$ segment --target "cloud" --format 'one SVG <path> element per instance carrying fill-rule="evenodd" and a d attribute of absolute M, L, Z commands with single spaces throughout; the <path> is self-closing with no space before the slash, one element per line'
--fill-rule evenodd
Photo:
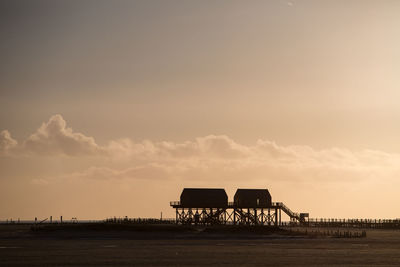
<path fill-rule="evenodd" d="M 121 179 L 135 179 L 154 180 L 165 179 L 168 175 L 168 169 L 164 166 L 157 164 L 147 164 L 149 165 L 139 166 L 133 167 L 121 170 L 104 167 L 91 167 L 86 170 L 82 172 L 77 172 L 67 176 L 64 178 L 71 179 L 94 179 L 98 180 Z"/>
<path fill-rule="evenodd" d="M 115 179 L 149 180 L 150 181 L 175 179 L 181 181 L 204 182 L 219 181 L 225 183 L 236 183 L 242 181 L 256 181 L 271 182 L 275 181 L 296 182 L 346 182 L 365 181 L 371 179 L 392 179 L 400 174 L 400 155 L 370 150 L 355 152 L 345 149 L 333 148 L 325 150 L 316 150 L 307 146 L 279 146 L 274 141 L 260 140 L 253 146 L 246 146 L 238 144 L 226 136 L 207 136 L 183 143 L 163 142 L 154 143 L 147 141 L 140 143 L 124 140 L 121 145 L 125 151 L 126 159 L 116 162 L 106 167 L 100 165 L 89 167 L 85 170 L 63 176 L 63 178 L 83 180 L 94 179 L 98 180 Z M 115 141 L 113 148 L 120 147 L 120 143 Z M 121 161 L 126 163 L 120 165 Z"/>
<path fill-rule="evenodd" d="M 75 132 L 66 126 L 66 122 L 61 115 L 58 114 L 51 117 L 48 122 L 42 124 L 40 128 L 26 140 L 23 145 L 23 149 L 27 152 L 44 155 L 59 155 L 61 154 L 70 156 L 89 155 L 101 154 L 103 151 L 96 143 L 93 137 L 88 137 L 83 134 Z"/>
<path fill-rule="evenodd" d="M 200 165 L 205 166 L 224 165 L 236 166 L 235 168 L 244 167 L 255 167 L 266 166 L 285 167 L 295 169 L 323 168 L 353 170 L 370 170 L 378 168 L 398 168 L 400 161 L 400 155 L 393 153 L 387 153 L 380 151 L 366 150 L 354 152 L 344 148 L 333 148 L 322 150 L 316 150 L 309 146 L 300 146 L 296 145 L 288 146 L 280 146 L 275 142 L 261 139 L 257 141 L 255 145 L 243 145 L 224 135 L 220 136 L 210 135 L 181 143 L 167 142 L 152 142 L 148 140 L 139 143 L 135 143 L 128 139 L 117 141 L 112 141 L 106 149 L 111 157 L 115 155 L 124 155 L 125 160 L 129 160 L 133 161 L 142 160 L 154 163 L 168 163 L 172 165 L 187 166 L 193 167 Z"/>
<path fill-rule="evenodd" d="M 7 130 L 0 132 L 0 180 L 3 190 L 2 194 L 23 197 L 30 196 L 39 208 L 53 198 L 57 211 L 60 206 L 71 207 L 71 194 L 75 203 L 71 212 L 75 215 L 77 209 L 86 203 L 85 214 L 99 203 L 102 208 L 98 210 L 98 214 L 107 214 L 105 206 L 109 205 L 108 210 L 113 211 L 123 203 L 134 203 L 135 213 L 141 213 L 140 208 L 150 203 L 146 210 L 162 210 L 167 206 L 168 200 L 174 198 L 182 187 L 222 187 L 231 191 L 239 187 L 270 188 L 273 192 L 274 198 L 286 201 L 296 210 L 301 208 L 295 203 L 304 203 L 312 213 L 325 214 L 327 209 L 319 207 L 323 203 L 332 209 L 341 205 L 348 208 L 348 214 L 354 214 L 355 210 L 361 212 L 360 207 L 378 206 L 386 202 L 398 202 L 396 189 L 399 183 L 400 169 L 400 154 L 374 150 L 353 150 L 335 147 L 320 150 L 306 145 L 282 145 L 272 140 L 261 139 L 249 144 L 243 144 L 226 135 L 207 135 L 180 142 L 165 141 L 155 142 L 151 140 L 135 141 L 129 138 L 111 140 L 104 145 L 97 144 L 94 138 L 69 128 L 61 115 L 54 115 L 26 139 L 15 141 Z M 371 196 L 375 191 L 386 192 L 380 198 L 372 201 Z M 358 207 L 353 209 L 349 208 L 348 203 L 359 203 Z M 336 198 L 339 191 L 342 198 Z M 125 206 L 123 211 L 132 207 Z M 156 199 L 161 204 L 154 204 Z M 316 198 L 322 202 L 315 202 Z"/>
<path fill-rule="evenodd" d="M 129 139 L 123 139 L 112 141 L 110 143 L 106 149 L 112 157 L 113 156 L 124 155 L 124 157 L 130 156 L 133 157 L 137 156 L 144 157 L 153 157 L 151 158 L 159 157 L 166 158 L 164 157 L 177 158 L 209 157 L 218 158 L 237 158 L 245 156 L 249 149 L 246 146 L 240 145 L 235 142 L 227 136 L 223 135 L 218 136 L 212 135 L 203 137 L 199 137 L 192 141 L 188 141 L 181 143 L 168 142 L 166 141 L 156 143 L 146 140 L 140 143 L 134 143 Z"/>
<path fill-rule="evenodd" d="M 333 148 L 321 150 L 316 150 L 309 146 L 281 146 L 270 140 L 258 140 L 255 145 L 242 145 L 227 136 L 220 136 L 211 135 L 204 137 L 199 137 L 194 140 L 181 143 L 163 142 L 154 143 L 148 140 L 141 143 L 135 143 L 126 140 L 122 143 L 130 145 L 121 146 L 128 151 L 133 150 L 125 154 L 131 163 L 157 164 L 157 166 L 168 166 L 169 170 L 163 174 L 166 179 L 171 178 L 212 180 L 217 179 L 221 180 L 226 179 L 274 179 L 292 181 L 353 181 L 370 179 L 371 177 L 392 178 L 400 173 L 400 155 L 395 153 L 389 153 L 371 150 L 353 151 L 343 148 Z M 114 148 L 118 146 L 118 142 L 114 142 Z M 133 174 L 130 178 L 136 178 Z"/>
<path fill-rule="evenodd" d="M 17 146 L 18 142 L 12 138 L 9 132 L 10 131 L 4 130 L 0 132 L 0 154 L 7 154 L 9 150 Z"/>
<path fill-rule="evenodd" d="M 33 155 L 35 159 L 41 161 L 38 155 L 55 158 L 61 157 L 64 164 L 69 157 L 71 162 L 75 162 L 77 171 L 66 174 L 55 175 L 63 178 L 74 177 L 78 179 L 150 179 L 215 180 L 275 179 L 290 181 L 350 181 L 368 179 L 372 177 L 393 178 L 400 174 L 400 154 L 372 150 L 354 151 L 344 148 L 333 148 L 321 150 L 316 150 L 309 146 L 290 145 L 282 146 L 273 141 L 261 139 L 251 145 L 240 144 L 228 136 L 224 135 L 209 135 L 182 142 L 154 142 L 147 140 L 140 142 L 135 142 L 128 138 L 112 140 L 105 146 L 101 146 L 96 143 L 94 138 L 75 131 L 68 127 L 61 115 L 54 115 L 35 132 L 19 145 L 11 136 L 8 131 L 1 131 L 0 136 L 0 149 L 3 153 L 13 151 L 15 157 L 23 155 Z M 47 177 L 38 177 L 39 181 L 43 182 Z"/>

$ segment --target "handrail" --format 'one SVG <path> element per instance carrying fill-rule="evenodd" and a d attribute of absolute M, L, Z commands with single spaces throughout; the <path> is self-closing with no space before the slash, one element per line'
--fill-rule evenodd
<path fill-rule="evenodd" d="M 265 208 L 278 208 L 283 210 L 290 218 L 295 220 L 300 221 L 302 220 L 299 213 L 294 212 L 282 202 L 272 202 L 270 207 L 264 207 Z M 179 208 L 182 207 L 180 201 L 171 201 L 169 205 L 175 208 Z M 235 202 L 228 202 L 227 208 L 236 208 L 236 206 Z M 256 207 L 259 208 L 263 208 L 263 207 Z"/>
<path fill-rule="evenodd" d="M 300 218 L 300 214 L 295 212 L 294 212 L 287 207 L 283 202 L 271 202 L 272 206 L 275 206 L 281 208 L 289 217 L 294 218 L 299 220 Z M 179 206 L 181 205 L 180 201 L 171 201 L 170 204 L 170 206 Z M 235 202 L 228 202 L 228 207 L 233 207 L 235 206 Z"/>
<path fill-rule="evenodd" d="M 180 201 L 171 201 L 170 204 L 170 206 L 179 206 L 180 205 Z"/>
<path fill-rule="evenodd" d="M 299 219 L 300 217 L 301 216 L 297 213 L 290 210 L 284 203 L 281 202 L 278 202 L 274 203 L 274 204 L 282 208 L 282 210 L 290 216 L 291 217 L 295 217 L 293 218 Z"/>

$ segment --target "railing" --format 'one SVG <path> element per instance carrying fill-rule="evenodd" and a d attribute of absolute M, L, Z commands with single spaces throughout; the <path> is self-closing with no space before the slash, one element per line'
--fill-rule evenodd
<path fill-rule="evenodd" d="M 288 208 L 281 202 L 272 202 L 270 208 L 279 207 L 284 207 Z M 236 206 L 235 203 L 236 202 L 228 202 L 228 207 L 232 207 Z M 267 208 L 264 206 L 256 205 L 257 208 Z"/>
<path fill-rule="evenodd" d="M 170 204 L 170 206 L 180 206 L 180 201 L 171 201 Z"/>
<path fill-rule="evenodd" d="M 311 218 L 310 217 L 309 222 L 316 223 L 352 223 L 359 224 L 357 223 L 377 224 L 383 224 L 387 223 L 388 224 L 395 223 L 400 224 L 400 219 L 347 219 L 327 218 Z"/>
<path fill-rule="evenodd" d="M 126 224 L 173 224 L 176 222 L 174 218 L 165 218 L 161 219 L 155 218 L 130 218 L 124 217 L 126 218 L 108 218 L 104 220 L 105 223 L 109 223 Z"/>
<path fill-rule="evenodd" d="M 299 214 L 292 211 L 285 205 L 281 202 L 274 202 L 276 203 L 272 203 L 275 205 L 281 207 L 284 212 L 290 217 L 298 219 L 300 218 L 300 215 Z"/>
<path fill-rule="evenodd" d="M 288 216 L 295 219 L 300 220 L 300 216 L 299 213 L 296 213 L 292 211 L 285 205 L 281 202 L 272 202 L 271 205 L 273 207 L 278 207 L 282 209 Z M 176 207 L 181 205 L 180 201 L 171 201 L 170 204 L 170 206 Z M 235 202 L 228 202 L 228 207 L 230 208 L 235 207 Z"/>
<path fill-rule="evenodd" d="M 26 224 L 33 225 L 31 224 L 40 225 L 49 225 L 54 224 L 52 225 L 67 224 L 94 224 L 115 223 L 119 223 L 124 224 L 122 223 L 139 224 L 171 224 L 175 223 L 175 218 L 140 218 L 116 217 L 111 218 L 107 218 L 103 220 L 75 220 L 77 221 L 69 220 L 65 220 L 61 223 L 60 221 L 53 220 L 52 222 L 48 221 L 48 220 L 42 223 L 32 220 L 21 220 L 13 221 L 15 220 L 0 221 L 0 225 L 10 224 L 14 225 L 15 224 L 28 225 Z"/>

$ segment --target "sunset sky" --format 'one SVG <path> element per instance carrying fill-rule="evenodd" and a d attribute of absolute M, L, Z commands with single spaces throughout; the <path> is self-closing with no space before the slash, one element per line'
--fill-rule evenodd
<path fill-rule="evenodd" d="M 183 187 L 224 187 L 232 200 L 236 188 L 269 188 L 273 201 L 282 201 L 294 211 L 309 212 L 312 218 L 400 218 L 400 83 L 400 1 L 337 0 L 205 1 L 165 0 L 121 1 L 84 0 L 44 1 L 0 0 L 0 220 L 57 217 L 85 219 L 101 219 L 112 216 L 145 217 L 174 217 L 168 201 L 177 200 Z"/>

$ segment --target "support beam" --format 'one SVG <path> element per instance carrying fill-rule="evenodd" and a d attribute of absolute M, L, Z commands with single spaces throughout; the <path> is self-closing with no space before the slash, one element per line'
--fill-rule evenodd
<path fill-rule="evenodd" d="M 282 210 L 279 206 L 246 208 L 231 207 L 225 208 L 184 208 L 178 205 L 175 209 L 175 223 L 185 225 L 214 225 L 218 224 L 249 225 L 259 225 L 278 226 L 282 225 L 281 214 Z"/>
<path fill-rule="evenodd" d="M 261 225 L 264 225 L 264 210 L 265 209 L 261 208 Z"/>

